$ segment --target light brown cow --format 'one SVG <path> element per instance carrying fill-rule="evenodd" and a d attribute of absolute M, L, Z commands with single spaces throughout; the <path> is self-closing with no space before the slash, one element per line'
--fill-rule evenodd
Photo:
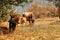
<path fill-rule="evenodd" d="M 28 21 L 30 24 L 34 23 L 35 19 L 34 21 L 33 13 L 31 12 L 26 12 L 22 14 L 21 23 L 22 24 Z"/>

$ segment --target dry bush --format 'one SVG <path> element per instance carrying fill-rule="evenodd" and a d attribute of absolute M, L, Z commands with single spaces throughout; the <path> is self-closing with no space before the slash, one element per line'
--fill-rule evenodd
<path fill-rule="evenodd" d="M 48 3 L 50 4 L 46 4 L 46 6 L 42 6 L 37 2 L 36 2 L 32 4 L 28 10 L 29 12 L 33 12 L 35 16 L 35 18 L 48 17 L 49 16 L 53 17 L 53 16 L 57 15 L 57 11 L 58 9 L 54 4 Z"/>

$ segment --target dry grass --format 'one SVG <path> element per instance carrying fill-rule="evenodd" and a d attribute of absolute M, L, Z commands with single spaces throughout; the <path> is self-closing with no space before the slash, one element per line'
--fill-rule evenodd
<path fill-rule="evenodd" d="M 4 35 L 0 35 L 0 40 L 60 40 L 60 25 L 57 25 L 53 24 L 55 25 L 50 25 L 50 23 L 52 23 L 58 19 L 59 18 L 45 18 L 44 20 L 42 19 L 38 19 L 36 20 L 34 25 L 32 26 L 27 25 L 29 24 L 22 26 L 23 25 L 19 25 L 16 29 L 14 33 Z"/>

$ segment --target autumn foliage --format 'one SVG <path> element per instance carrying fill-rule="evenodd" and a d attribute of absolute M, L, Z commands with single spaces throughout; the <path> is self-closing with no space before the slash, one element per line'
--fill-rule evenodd
<path fill-rule="evenodd" d="M 46 17 L 50 15 L 51 18 L 54 14 L 58 14 L 57 13 L 58 8 L 52 3 L 49 3 L 44 6 L 40 5 L 38 2 L 36 2 L 32 4 L 28 10 L 29 11 L 34 13 L 35 17 L 44 17 L 42 16 Z"/>

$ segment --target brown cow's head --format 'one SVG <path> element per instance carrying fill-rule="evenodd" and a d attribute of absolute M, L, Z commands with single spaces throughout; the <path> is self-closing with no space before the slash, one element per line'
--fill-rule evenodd
<path fill-rule="evenodd" d="M 18 24 L 19 23 L 20 15 L 18 14 L 11 14 L 10 17 L 13 18 L 14 18 L 15 22 Z"/>
<path fill-rule="evenodd" d="M 21 22 L 20 20 L 21 24 L 24 24 L 26 22 L 26 18 L 25 17 L 21 17 Z"/>

